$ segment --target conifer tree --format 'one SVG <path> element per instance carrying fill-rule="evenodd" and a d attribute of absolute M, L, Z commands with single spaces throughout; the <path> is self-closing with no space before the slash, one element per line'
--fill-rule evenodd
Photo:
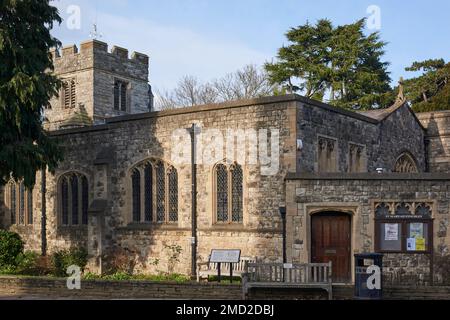
<path fill-rule="evenodd" d="M 53 170 L 61 158 L 61 152 L 54 140 L 49 138 L 42 125 L 42 114 L 44 106 L 48 105 L 52 96 L 56 95 L 60 84 L 56 77 L 51 74 L 53 67 L 49 48 L 61 46 L 59 41 L 51 36 L 50 32 L 55 22 L 60 23 L 61 19 L 56 8 L 50 5 L 48 0 L 5 0 L 0 3 L 0 150 L 0 185 L 5 183 L 12 177 L 17 180 L 23 180 L 27 187 L 31 187 L 35 182 L 36 171 L 46 166 Z"/>
<path fill-rule="evenodd" d="M 370 109 L 376 106 L 388 106 L 392 100 L 389 72 L 387 70 L 389 63 L 381 61 L 386 43 L 381 41 L 378 33 L 373 33 L 367 36 L 364 33 L 365 18 L 352 24 L 334 27 L 330 20 L 323 19 L 318 21 L 315 25 L 306 24 L 290 30 L 285 34 L 290 44 L 279 49 L 276 62 L 265 65 L 272 83 L 282 85 L 289 91 L 298 92 L 310 98 L 326 101 L 341 107 L 351 109 Z"/>

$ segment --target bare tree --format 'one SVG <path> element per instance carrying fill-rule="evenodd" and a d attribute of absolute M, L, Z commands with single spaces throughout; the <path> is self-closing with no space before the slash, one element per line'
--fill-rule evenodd
<path fill-rule="evenodd" d="M 217 90 L 221 99 L 224 101 L 255 98 L 273 94 L 274 88 L 269 81 L 266 72 L 254 65 L 248 65 L 232 74 L 228 74 L 224 77 L 215 81 L 214 86 Z"/>
<path fill-rule="evenodd" d="M 157 94 L 156 107 L 161 110 L 174 108 L 180 106 L 193 106 L 203 104 L 208 104 L 235 100 L 256 98 L 273 94 L 275 90 L 274 86 L 270 84 L 265 70 L 254 65 L 248 65 L 234 73 L 227 74 L 223 77 L 207 83 L 201 84 L 198 79 L 192 76 L 184 76 L 178 83 L 176 88 L 171 92 L 165 92 L 162 94 Z"/>
<path fill-rule="evenodd" d="M 161 92 L 157 90 L 155 94 L 155 109 L 158 110 L 168 110 L 177 108 L 177 103 L 175 97 L 174 97 L 172 92 L 167 91 L 163 91 Z"/>
<path fill-rule="evenodd" d="M 178 103 L 183 106 L 193 106 L 199 104 L 199 94 L 200 84 L 197 78 L 190 76 L 184 76 L 178 83 L 178 84 L 174 91 L 174 95 Z"/>

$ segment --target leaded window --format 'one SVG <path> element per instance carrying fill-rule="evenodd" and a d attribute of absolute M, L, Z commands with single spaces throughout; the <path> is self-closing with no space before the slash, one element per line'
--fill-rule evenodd
<path fill-rule="evenodd" d="M 232 222 L 237 222 L 239 223 L 243 221 L 243 187 L 242 189 L 243 181 L 243 174 L 241 166 L 236 165 L 231 168 L 232 186 Z"/>
<path fill-rule="evenodd" d="M 141 218 L 141 207 L 140 203 L 141 199 L 140 176 L 140 172 L 136 168 L 133 172 L 132 176 L 133 204 L 133 221 L 135 222 L 139 222 Z"/>
<path fill-rule="evenodd" d="M 168 174 L 169 204 L 169 220 L 170 222 L 174 222 L 178 221 L 178 178 L 177 171 L 172 167 L 170 167 L 169 170 Z"/>
<path fill-rule="evenodd" d="M 149 162 L 145 167 L 145 222 L 150 222 L 152 221 L 153 213 L 153 200 L 152 202 L 153 196 L 153 166 Z"/>
<path fill-rule="evenodd" d="M 89 199 L 88 190 L 88 182 L 86 177 L 84 175 L 82 178 L 82 223 L 83 225 L 87 225 L 88 223 L 88 208 L 89 204 L 88 199 Z"/>
<path fill-rule="evenodd" d="M 418 173 L 418 169 L 416 163 L 412 157 L 409 153 L 403 153 L 397 160 L 395 164 L 393 172 L 397 173 Z"/>
<path fill-rule="evenodd" d="M 12 225 L 16 224 L 16 216 L 17 204 L 16 191 L 16 187 L 15 183 L 10 183 L 10 196 L 11 194 L 10 201 L 10 207 L 11 219 L 11 223 Z"/>
<path fill-rule="evenodd" d="M 32 190 L 28 190 L 27 195 L 27 215 L 28 213 L 27 220 L 27 224 L 33 224 L 33 192 Z"/>
<path fill-rule="evenodd" d="M 132 193 L 133 223 L 174 223 L 178 221 L 178 176 L 177 171 L 174 167 L 169 165 L 162 161 L 154 159 L 149 159 L 139 164 L 131 170 L 134 172 L 140 172 L 139 176 L 132 173 Z M 143 217 L 133 214 L 138 211 L 144 213 Z"/>
<path fill-rule="evenodd" d="M 73 173 L 68 173 L 61 177 L 59 181 L 59 208 L 61 225 L 66 226 L 79 226 L 88 224 L 88 216 L 89 194 L 88 180 L 84 175 L 77 172 L 71 172 Z"/>
<path fill-rule="evenodd" d="M 68 183 L 67 178 L 63 178 L 61 185 L 61 189 L 62 207 L 62 224 L 64 225 L 68 225 L 69 223 L 69 187 Z"/>
<path fill-rule="evenodd" d="M 32 189 L 26 188 L 23 182 L 17 183 L 13 181 L 8 183 L 6 191 L 6 204 L 9 209 L 11 225 L 31 225 L 33 222 L 33 206 Z"/>
<path fill-rule="evenodd" d="M 241 166 L 235 163 L 231 165 L 220 163 L 215 168 L 215 200 L 216 222 L 221 223 L 243 223 L 243 171 Z"/>
<path fill-rule="evenodd" d="M 72 208 L 71 206 L 72 212 L 72 225 L 78 225 L 79 221 L 79 217 L 77 213 L 79 212 L 79 202 L 78 183 L 78 179 L 76 175 L 73 175 L 71 178 Z"/>
<path fill-rule="evenodd" d="M 228 172 L 226 167 L 222 163 L 216 167 L 217 191 L 217 222 L 224 222 L 228 221 Z"/>
<path fill-rule="evenodd" d="M 23 182 L 19 184 L 19 225 L 24 225 L 25 223 L 25 188 Z"/>
<path fill-rule="evenodd" d="M 156 204 L 157 208 L 157 222 L 164 222 L 165 218 L 165 174 L 164 165 L 161 161 L 157 164 L 156 173 L 156 195 L 157 199 Z"/>

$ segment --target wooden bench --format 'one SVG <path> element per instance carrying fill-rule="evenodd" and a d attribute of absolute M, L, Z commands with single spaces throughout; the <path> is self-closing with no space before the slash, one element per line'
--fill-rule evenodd
<path fill-rule="evenodd" d="M 206 263 L 198 263 L 197 268 L 197 282 L 200 282 L 201 279 L 209 279 L 209 276 L 218 276 L 218 263 L 204 262 Z M 249 263 L 256 263 L 258 259 L 250 257 L 241 257 L 239 263 L 233 263 L 233 276 L 240 277 L 246 272 L 246 265 Z M 230 263 L 221 263 L 221 275 L 225 277 L 230 275 Z M 209 256 L 208 260 L 211 258 Z"/>
<path fill-rule="evenodd" d="M 332 300 L 332 262 L 328 263 L 319 263 L 293 264 L 285 265 L 281 263 L 248 263 L 243 278 L 242 288 L 244 301 L 248 297 L 248 293 L 251 288 L 263 288 L 267 289 L 276 288 L 311 288 L 322 289 L 328 292 L 328 300 Z"/>

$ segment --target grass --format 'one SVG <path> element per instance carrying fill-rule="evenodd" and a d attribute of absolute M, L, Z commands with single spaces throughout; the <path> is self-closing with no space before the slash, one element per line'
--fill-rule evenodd
<path fill-rule="evenodd" d="M 167 275 L 163 274 L 157 275 L 147 275 L 139 274 L 133 275 L 126 273 L 122 272 L 118 272 L 113 274 L 107 275 L 100 275 L 89 273 L 85 274 L 83 277 L 84 280 L 98 280 L 121 281 L 144 281 L 167 282 L 171 282 L 184 283 L 192 280 L 188 277 L 183 275 L 177 274 L 173 274 Z"/>

